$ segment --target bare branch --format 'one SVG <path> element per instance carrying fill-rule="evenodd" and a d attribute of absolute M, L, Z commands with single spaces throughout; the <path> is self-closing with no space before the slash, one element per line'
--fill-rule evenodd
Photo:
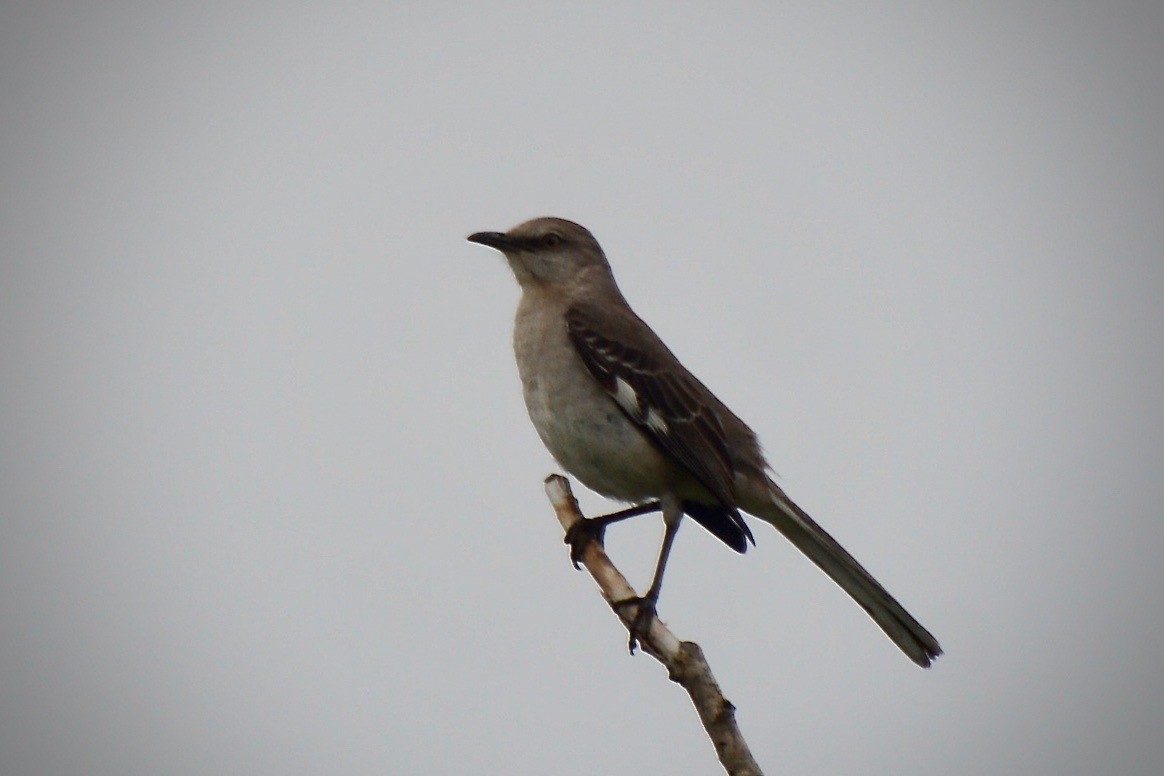
<path fill-rule="evenodd" d="M 723 695 L 699 646 L 693 642 L 681 642 L 656 616 L 647 638 L 640 640 L 643 651 L 655 658 L 666 668 L 670 679 L 680 685 L 688 692 L 706 731 L 726 772 L 732 776 L 762 776 L 762 772 L 752 756 L 735 720 L 735 708 Z M 588 542 L 580 559 L 595 580 L 608 604 L 635 598 L 639 595 L 614 565 L 598 542 Z M 546 492 L 565 532 L 583 518 L 566 477 L 554 474 L 545 480 Z M 611 607 L 629 630 L 637 613 L 634 607 Z"/>

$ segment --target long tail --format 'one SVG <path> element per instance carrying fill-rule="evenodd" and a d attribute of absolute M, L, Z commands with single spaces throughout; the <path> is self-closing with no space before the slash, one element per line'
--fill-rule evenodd
<path fill-rule="evenodd" d="M 937 640 L 886 591 L 846 550 L 772 482 L 772 499 L 759 510 L 746 509 L 775 527 L 854 599 L 901 650 L 914 662 L 925 669 L 943 652 Z"/>

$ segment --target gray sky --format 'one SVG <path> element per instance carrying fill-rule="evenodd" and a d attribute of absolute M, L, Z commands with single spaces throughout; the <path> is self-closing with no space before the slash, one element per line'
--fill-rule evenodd
<path fill-rule="evenodd" d="M 1158 555 L 1164 543 L 1164 311 L 1164 7 L 1157 3 L 908 3 L 885 11 L 862 3 L 742 4 L 712 12 L 690 4 L 499 5 L 486 11 L 443 4 L 36 3 L 6 3 L 0 13 L 0 359 L 0 770 L 7 774 L 717 773 L 718 765 L 685 697 L 650 659 L 625 655 L 625 633 L 568 559 L 540 482 L 554 467 L 525 418 L 508 339 L 518 289 L 501 259 L 463 237 L 545 214 L 585 223 L 606 247 L 626 296 L 690 367 L 759 432 L 783 485 L 938 636 L 948 653 L 927 673 L 908 663 L 853 603 L 774 532 L 755 522 L 758 546 L 741 559 L 692 524 L 680 533 L 659 612 L 679 635 L 702 644 L 767 773 L 1158 773 L 1164 758 L 1164 600 Z M 662 527 L 650 518 L 609 532 L 613 557 L 645 586 Z M 592 514 L 611 505 L 582 493 Z"/>

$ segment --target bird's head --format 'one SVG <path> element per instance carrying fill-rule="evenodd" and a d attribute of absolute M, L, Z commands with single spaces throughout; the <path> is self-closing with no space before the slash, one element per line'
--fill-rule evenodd
<path fill-rule="evenodd" d="M 541 217 L 523 223 L 505 232 L 478 232 L 467 237 L 469 241 L 497 249 L 504 254 L 520 285 L 524 288 L 539 286 L 567 287 L 581 283 L 596 271 L 602 276 L 610 276 L 610 267 L 599 244 L 587 229 L 576 223 L 561 218 Z"/>

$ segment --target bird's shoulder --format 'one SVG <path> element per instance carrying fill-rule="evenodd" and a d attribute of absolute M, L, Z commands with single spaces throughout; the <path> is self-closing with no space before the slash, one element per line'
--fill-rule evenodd
<path fill-rule="evenodd" d="M 619 390 L 617 380 L 622 380 L 638 393 L 642 403 L 653 407 L 673 420 L 689 420 L 702 411 L 717 413 L 722 404 L 678 359 L 653 330 L 626 305 L 607 306 L 581 301 L 566 306 L 564 316 L 568 337 L 595 376 L 614 394 Z"/>

